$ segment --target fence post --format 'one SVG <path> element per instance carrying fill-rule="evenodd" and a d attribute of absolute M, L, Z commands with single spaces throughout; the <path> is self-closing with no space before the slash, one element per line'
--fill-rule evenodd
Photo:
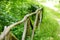
<path fill-rule="evenodd" d="M 30 36 L 30 19 L 28 17 L 27 24 L 27 31 L 26 36 Z"/>
<path fill-rule="evenodd" d="M 41 13 L 40 15 L 41 10 L 38 10 L 36 14 L 35 22 L 34 23 L 34 27 L 32 31 L 32 33 L 31 40 L 34 40 L 34 34 L 35 30 L 39 23 L 39 19 L 41 22 L 41 17 L 40 19 Z"/>
<path fill-rule="evenodd" d="M 25 40 L 27 30 L 27 26 L 28 20 L 27 18 L 26 21 L 24 23 L 24 32 L 23 30 L 22 40 Z"/>
<path fill-rule="evenodd" d="M 5 37 L 4 39 L 7 40 L 12 40 L 10 36 L 11 36 L 9 32 Z"/>
<path fill-rule="evenodd" d="M 4 40 L 18 40 L 15 35 L 11 32 L 10 32 L 5 36 Z M 7 28 L 6 25 L 4 29 Z"/>
<path fill-rule="evenodd" d="M 10 32 L 5 36 L 5 40 L 18 40 L 18 38 L 16 38 L 16 36 L 11 32 Z"/>

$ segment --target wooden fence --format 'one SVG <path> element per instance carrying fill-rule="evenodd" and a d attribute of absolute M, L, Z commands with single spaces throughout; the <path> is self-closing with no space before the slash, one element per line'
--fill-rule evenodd
<path fill-rule="evenodd" d="M 40 22 L 41 24 L 42 14 L 42 8 L 38 9 L 34 12 L 26 15 L 25 15 L 23 19 L 22 20 L 8 26 L 5 26 L 3 31 L 0 35 L 0 40 L 18 40 L 15 36 L 15 35 L 10 32 L 11 28 L 12 28 L 19 24 L 24 23 L 24 29 L 23 33 L 22 38 L 21 40 L 25 40 L 26 36 L 27 33 L 29 36 L 29 29 L 30 31 L 29 27 L 32 25 L 33 27 L 32 31 L 31 40 L 35 39 L 34 38 L 34 34 L 35 30 L 39 24 Z M 35 13 L 36 14 L 36 18 L 35 19 L 34 24 L 33 26 L 32 23 L 31 22 L 29 17 L 34 15 Z"/>

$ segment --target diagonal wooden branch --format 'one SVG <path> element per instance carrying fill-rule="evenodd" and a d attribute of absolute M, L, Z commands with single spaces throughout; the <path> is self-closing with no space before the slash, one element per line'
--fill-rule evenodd
<path fill-rule="evenodd" d="M 17 25 L 22 23 L 22 22 L 26 21 L 26 20 L 28 17 L 33 15 L 37 13 L 37 11 L 41 10 L 39 9 L 38 8 L 35 12 L 28 14 L 25 16 L 24 17 L 21 21 L 15 22 L 17 23 L 12 24 L 6 28 L 4 30 L 1 34 L 0 36 L 0 40 L 1 40 L 7 35 L 11 28 Z"/>
<path fill-rule="evenodd" d="M 37 11 L 36 18 L 35 17 L 34 27 L 32 31 L 32 35 L 31 40 L 35 39 L 33 38 L 34 36 L 35 28 L 38 26 L 39 22 L 39 18 L 38 20 L 40 12 L 41 11 Z M 37 24 L 37 22 L 38 22 L 38 23 Z"/>
<path fill-rule="evenodd" d="M 32 33 L 31 40 L 33 40 L 34 33 L 36 26 L 37 20 L 37 16 L 39 15 L 36 15 L 36 20 L 35 18 L 34 26 L 32 27 L 34 27 L 32 31 Z"/>
<path fill-rule="evenodd" d="M 24 23 L 24 29 L 22 37 L 22 40 L 25 40 L 27 30 L 27 26 L 28 18 Z"/>

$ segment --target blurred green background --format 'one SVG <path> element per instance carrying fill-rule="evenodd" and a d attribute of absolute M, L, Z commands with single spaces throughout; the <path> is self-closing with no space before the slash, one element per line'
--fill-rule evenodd
<path fill-rule="evenodd" d="M 42 0 L 38 2 L 37 0 L 0 0 L 0 35 L 3 30 L 5 25 L 6 26 L 10 26 L 9 25 L 16 22 L 20 20 L 27 14 L 35 11 L 37 8 L 38 6 L 38 8 L 43 7 L 43 17 L 41 25 L 39 27 L 41 28 L 36 29 L 34 37 L 34 40 L 60 40 L 60 34 L 59 36 L 60 32 L 60 29 L 59 20 L 56 19 L 60 19 L 60 13 L 59 13 L 56 11 L 55 11 L 52 9 L 48 7 L 44 6 L 41 4 L 39 4 L 44 2 L 44 4 L 47 0 Z M 22 35 L 23 31 L 23 27 L 24 27 L 23 23 L 19 25 L 18 25 L 15 27 L 11 29 L 11 32 L 20 40 L 21 40 Z M 58 3 L 57 5 L 54 6 L 59 9 L 60 9 L 60 7 Z M 30 37 L 27 37 L 26 40 L 30 40 Z M 34 17 L 30 18 L 34 20 Z M 50 1 L 48 1 L 48 2 L 49 2 Z M 58 2 L 59 2 L 59 1 L 58 0 Z"/>

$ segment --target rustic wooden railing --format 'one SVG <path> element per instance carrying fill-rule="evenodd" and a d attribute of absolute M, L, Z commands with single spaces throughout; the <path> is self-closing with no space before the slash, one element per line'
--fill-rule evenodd
<path fill-rule="evenodd" d="M 10 32 L 11 28 L 13 28 L 15 26 L 24 22 L 24 29 L 23 33 L 22 38 L 21 40 L 25 40 L 26 32 L 28 36 L 28 34 L 30 29 L 29 30 L 30 25 L 32 25 L 29 17 L 35 14 L 36 14 L 36 16 L 33 27 L 32 31 L 31 40 L 33 40 L 34 36 L 35 29 L 36 29 L 39 23 L 41 23 L 42 15 L 42 8 L 39 9 L 38 8 L 35 12 L 28 14 L 25 16 L 24 17 L 22 20 L 12 24 L 8 26 L 5 26 L 5 27 L 3 31 L 0 36 L 0 40 L 19 40 L 14 36 L 16 35 L 14 35 Z"/>

